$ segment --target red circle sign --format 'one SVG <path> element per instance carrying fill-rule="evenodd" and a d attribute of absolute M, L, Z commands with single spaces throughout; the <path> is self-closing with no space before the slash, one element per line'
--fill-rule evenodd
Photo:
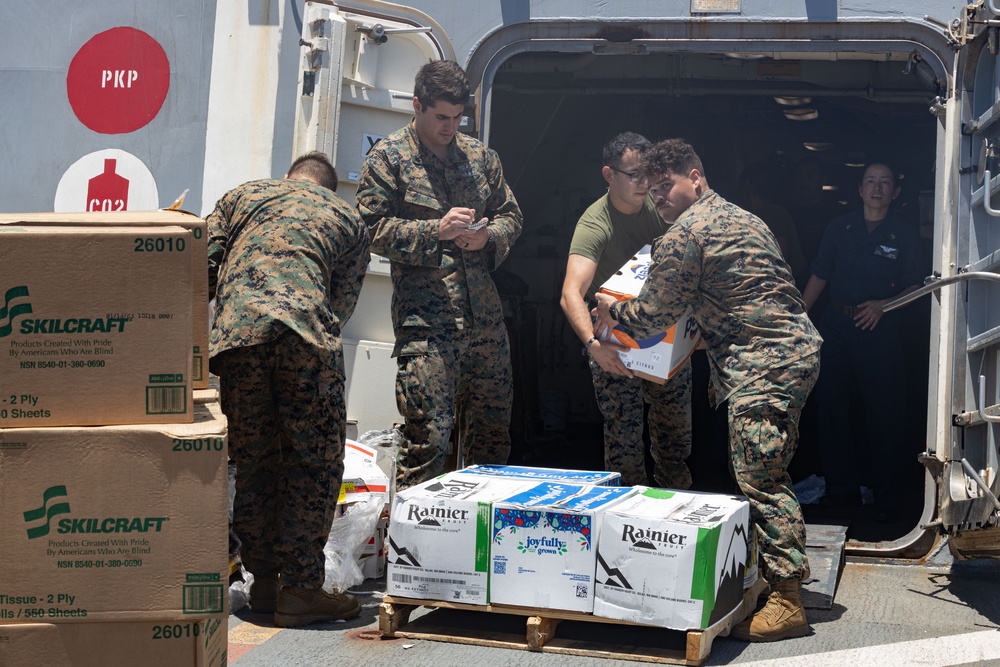
<path fill-rule="evenodd" d="M 163 48 L 145 32 L 129 27 L 117 27 L 95 35 L 76 54 L 70 64 L 67 76 L 68 99 L 78 119 L 91 130 L 105 134 L 115 134 L 132 132 L 144 126 L 157 115 L 165 99 L 169 86 L 170 66 Z"/>

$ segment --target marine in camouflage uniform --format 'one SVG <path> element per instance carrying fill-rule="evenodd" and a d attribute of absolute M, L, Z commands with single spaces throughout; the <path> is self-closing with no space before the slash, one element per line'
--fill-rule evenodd
<path fill-rule="evenodd" d="M 730 458 L 737 483 L 750 502 L 752 520 L 756 524 L 764 576 L 770 583 L 808 578 L 809 570 L 805 550 L 805 526 L 787 468 L 797 446 L 799 416 L 808 394 L 818 379 L 820 336 L 805 313 L 804 305 L 772 233 L 760 219 L 723 199 L 704 183 L 701 193 L 691 193 L 691 201 L 653 250 L 649 275 L 637 299 L 610 304 L 610 315 L 633 337 L 649 337 L 678 319 L 689 305 L 705 340 L 716 396 L 728 402 Z M 663 215 L 655 183 L 651 191 Z"/>
<path fill-rule="evenodd" d="M 356 200 L 360 212 L 372 235 L 372 251 L 389 259 L 393 289 L 392 312 L 395 341 L 393 356 L 397 357 L 396 402 L 405 421 L 397 477 L 398 489 L 414 485 L 445 473 L 446 455 L 456 420 L 466 463 L 506 463 L 510 449 L 510 425 L 513 394 L 510 348 L 500 298 L 490 273 L 506 258 L 521 229 L 523 216 L 505 180 L 497 153 L 460 132 L 438 147 L 443 159 L 422 141 L 416 120 L 378 142 L 369 153 L 363 168 Z M 456 206 L 475 210 L 475 219 L 488 218 L 483 248 L 466 248 L 468 236 L 445 240 L 440 237 L 441 222 Z M 428 115 L 445 107 L 461 111 L 463 106 L 437 103 L 423 109 Z M 419 117 L 422 106 L 414 102 Z"/>
<path fill-rule="evenodd" d="M 344 370 L 340 331 L 356 305 L 369 256 L 367 231 L 354 209 L 329 189 L 296 177 L 248 182 L 224 194 L 208 218 L 210 287 L 217 301 L 210 339 L 211 369 L 221 377 L 221 405 L 229 420 L 229 453 L 238 466 L 233 526 L 242 542 L 241 561 L 258 580 L 279 574 L 285 586 L 318 590 L 325 580 L 324 546 L 328 539 L 342 478 L 345 435 Z"/>

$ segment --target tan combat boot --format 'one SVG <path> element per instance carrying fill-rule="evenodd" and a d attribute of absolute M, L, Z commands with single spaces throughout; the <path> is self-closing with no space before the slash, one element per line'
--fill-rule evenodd
<path fill-rule="evenodd" d="M 274 619 L 275 625 L 279 627 L 297 627 L 315 622 L 348 619 L 358 616 L 362 607 L 354 595 L 338 592 L 328 593 L 322 589 L 297 588 L 284 586 L 277 598 Z"/>
<path fill-rule="evenodd" d="M 788 638 L 805 636 L 809 630 L 808 622 L 800 597 L 800 581 L 796 579 L 787 579 L 774 584 L 764 607 L 750 618 L 743 621 L 734 627 L 730 633 L 733 638 L 753 642 L 770 642 Z"/>

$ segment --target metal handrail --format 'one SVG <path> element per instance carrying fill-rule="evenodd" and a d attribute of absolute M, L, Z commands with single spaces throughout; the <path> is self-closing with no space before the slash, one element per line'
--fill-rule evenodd
<path fill-rule="evenodd" d="M 954 283 L 970 280 L 984 280 L 1000 282 L 1000 274 L 982 271 L 960 273 L 944 278 L 933 275 L 926 278 L 923 286 L 908 294 L 886 303 L 883 307 L 883 313 L 906 305 L 919 298 Z"/>
<path fill-rule="evenodd" d="M 1000 217 L 1000 209 L 994 209 L 991 204 L 992 191 L 991 182 L 992 175 L 989 169 L 984 169 L 984 179 L 983 202 L 984 208 L 989 216 L 994 217 Z"/>

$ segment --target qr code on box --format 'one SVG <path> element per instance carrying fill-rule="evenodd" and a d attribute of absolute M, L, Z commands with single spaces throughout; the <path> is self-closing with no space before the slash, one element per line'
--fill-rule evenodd
<path fill-rule="evenodd" d="M 581 598 L 588 598 L 588 586 L 585 584 L 576 584 L 576 597 Z"/>
<path fill-rule="evenodd" d="M 502 575 L 506 574 L 506 561 L 494 561 L 494 574 Z"/>

